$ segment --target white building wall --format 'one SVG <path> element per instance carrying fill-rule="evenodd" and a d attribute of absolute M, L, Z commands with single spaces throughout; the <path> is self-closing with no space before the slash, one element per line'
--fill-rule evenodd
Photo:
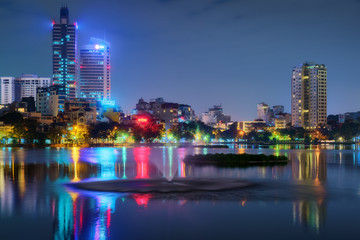
<path fill-rule="evenodd" d="M 1 100 L 1 104 L 11 104 L 15 99 L 15 83 L 14 85 L 15 78 L 13 77 L 1 77 L 0 80 L 0 90 Z"/>
<path fill-rule="evenodd" d="M 37 75 L 33 74 L 27 74 L 15 79 L 15 83 L 19 89 L 18 90 L 18 96 L 16 96 L 18 102 L 19 101 L 24 97 L 34 97 L 34 98 L 36 102 L 36 89 L 39 87 L 49 87 L 51 84 L 51 78 L 38 77 Z"/>

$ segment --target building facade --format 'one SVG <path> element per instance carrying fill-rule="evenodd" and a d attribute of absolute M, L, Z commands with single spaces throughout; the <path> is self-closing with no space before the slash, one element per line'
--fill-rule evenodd
<path fill-rule="evenodd" d="M 327 121 L 327 69 L 325 65 L 323 65 L 312 63 L 304 63 L 293 68 L 291 84 L 291 102 L 292 126 L 296 127 L 313 128 L 326 125 Z"/>
<path fill-rule="evenodd" d="M 283 114 L 284 112 L 284 106 L 282 105 L 276 105 L 274 106 L 273 107 L 273 111 L 274 115 L 276 115 Z"/>
<path fill-rule="evenodd" d="M 36 98 L 37 88 L 42 87 L 49 87 L 51 84 L 51 78 L 41 77 L 35 74 L 24 74 L 20 77 L 15 79 L 14 84 L 15 82 L 15 101 L 19 102 L 22 98 L 33 97 L 35 97 L 34 98 L 36 102 Z"/>
<path fill-rule="evenodd" d="M 81 98 L 89 101 L 104 100 L 110 100 L 111 96 L 111 92 L 110 53 L 110 44 L 103 40 L 95 38 L 91 38 L 90 43 L 82 48 L 80 50 L 80 82 L 79 80 L 80 94 Z"/>
<path fill-rule="evenodd" d="M 51 84 L 51 78 L 41 77 L 35 74 L 23 74 L 22 76 L 17 78 L 13 77 L 1 77 L 1 82 L 0 86 L 1 92 L 1 104 L 10 104 L 13 102 L 20 102 L 24 98 L 33 97 L 36 101 L 36 94 L 37 88 L 42 87 L 49 87 Z"/>
<path fill-rule="evenodd" d="M 223 108 L 219 105 L 214 105 L 211 109 L 210 107 L 208 112 L 206 112 L 202 113 L 201 117 L 201 121 L 210 126 L 216 127 L 219 123 L 227 125 L 227 124 L 231 122 L 231 116 L 223 114 Z"/>
<path fill-rule="evenodd" d="M 62 88 L 59 86 L 54 86 L 43 88 L 39 88 L 38 87 L 37 92 L 36 111 L 41 113 L 42 115 L 46 115 L 57 116 L 59 112 L 64 112 L 65 106 L 65 101 L 66 95 Z"/>
<path fill-rule="evenodd" d="M 262 130 L 266 127 L 266 122 L 262 120 L 258 119 L 260 120 L 250 121 L 242 121 L 238 122 L 237 130 L 238 129 L 240 131 L 244 131 L 246 133 L 250 133 L 248 132 Z"/>
<path fill-rule="evenodd" d="M 260 119 L 266 122 L 266 124 L 269 124 L 270 120 L 269 122 L 270 115 L 269 117 L 270 113 L 270 108 L 267 103 L 262 102 L 262 103 L 257 104 L 257 119 Z"/>
<path fill-rule="evenodd" d="M 68 8 L 62 7 L 60 11 L 60 22 L 57 23 L 53 21 L 52 43 L 53 49 L 53 84 L 60 86 L 66 95 L 67 99 L 72 99 L 76 98 L 78 94 L 77 91 L 77 68 L 78 70 L 77 63 L 77 23 L 69 23 L 69 13 Z"/>
<path fill-rule="evenodd" d="M 0 80 L 0 95 L 1 102 L 0 104 L 10 104 L 15 101 L 15 78 L 13 77 L 1 77 Z"/>

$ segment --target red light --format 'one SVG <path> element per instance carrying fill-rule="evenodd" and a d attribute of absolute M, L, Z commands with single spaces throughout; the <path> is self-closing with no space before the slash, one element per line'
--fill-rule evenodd
<path fill-rule="evenodd" d="M 107 66 L 108 71 L 110 68 L 110 66 Z"/>
<path fill-rule="evenodd" d="M 139 118 L 136 120 L 140 123 L 147 123 L 148 121 L 148 119 L 146 118 Z"/>
<path fill-rule="evenodd" d="M 152 195 L 150 194 L 134 194 L 133 197 L 138 205 L 140 206 L 144 206 L 146 209 L 149 200 L 151 199 Z"/>
<path fill-rule="evenodd" d="M 83 68 L 82 64 L 80 67 L 81 68 Z"/>
<path fill-rule="evenodd" d="M 52 25 L 55 25 L 55 21 L 52 21 Z"/>

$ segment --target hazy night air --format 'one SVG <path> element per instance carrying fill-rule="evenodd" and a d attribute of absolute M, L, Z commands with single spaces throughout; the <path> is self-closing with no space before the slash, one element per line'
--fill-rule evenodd
<path fill-rule="evenodd" d="M 360 63 L 358 58 L 360 34 L 359 28 L 360 16 L 360 2 L 355 0 L 341 1 L 330 0 L 310 1 L 281 0 L 269 1 L 200 0 L 196 1 L 163 0 L 111 1 L 80 0 L 67 2 L 70 12 L 70 22 L 78 21 L 79 46 L 86 45 L 91 37 L 105 38 L 112 45 L 112 98 L 128 113 L 140 97 L 146 99 L 161 97 L 174 102 L 182 102 L 192 105 L 198 115 L 210 106 L 221 103 L 225 111 L 231 115 L 233 120 L 248 120 L 256 118 L 256 104 L 262 102 L 272 105 L 285 105 L 285 110 L 290 113 L 290 88 L 292 68 L 298 64 L 308 61 L 326 64 L 328 71 L 328 114 L 340 113 L 359 110 L 360 105 L 356 98 L 360 85 L 356 71 Z M 58 18 L 58 13 L 63 1 L 34 0 L 1 0 L 0 5 L 0 26 L 2 30 L 0 66 L 0 76 L 18 76 L 23 73 L 36 73 L 44 77 L 52 75 L 51 34 L 51 21 Z"/>

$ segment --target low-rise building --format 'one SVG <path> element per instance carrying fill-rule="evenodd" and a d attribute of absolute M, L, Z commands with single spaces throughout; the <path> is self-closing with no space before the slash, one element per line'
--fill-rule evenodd
<path fill-rule="evenodd" d="M 261 119 L 256 119 L 258 120 L 250 121 L 242 121 L 238 122 L 238 130 L 243 131 L 246 133 L 253 131 L 262 130 L 266 127 L 266 123 L 265 121 Z"/>
<path fill-rule="evenodd" d="M 95 102 L 85 101 L 87 100 L 81 99 L 76 99 L 69 101 L 65 101 L 65 115 L 67 115 L 70 122 L 74 124 L 79 126 L 79 129 L 83 128 L 83 126 L 93 124 L 97 123 L 96 122 L 96 106 Z"/>
<path fill-rule="evenodd" d="M 224 126 L 225 123 L 226 127 L 231 121 L 231 116 L 223 114 L 223 108 L 219 105 L 214 105 L 214 107 L 208 109 L 210 110 L 207 112 L 202 113 L 201 117 L 201 121 L 205 124 L 209 126 L 216 127 L 217 125 L 220 126 Z"/>
<path fill-rule="evenodd" d="M 36 111 L 41 113 L 43 115 L 48 115 L 57 116 L 59 112 L 64 112 L 65 106 L 65 101 L 66 95 L 62 88 L 58 86 L 54 85 L 54 86 L 42 88 L 38 88 L 37 91 Z"/>
<path fill-rule="evenodd" d="M 287 125 L 286 119 L 284 118 L 279 118 L 275 119 L 275 128 L 278 129 L 285 129 Z"/>
<path fill-rule="evenodd" d="M 176 125 L 180 122 L 191 121 L 196 120 L 196 117 L 193 110 L 192 110 L 191 106 L 184 104 L 173 103 L 169 102 L 165 102 L 163 98 L 152 99 L 149 103 L 145 101 L 141 98 L 136 105 L 136 109 L 132 110 L 132 115 L 145 115 L 149 114 L 153 116 L 154 119 L 158 119 L 162 123 L 164 123 L 165 129 L 169 129 L 171 126 Z"/>

